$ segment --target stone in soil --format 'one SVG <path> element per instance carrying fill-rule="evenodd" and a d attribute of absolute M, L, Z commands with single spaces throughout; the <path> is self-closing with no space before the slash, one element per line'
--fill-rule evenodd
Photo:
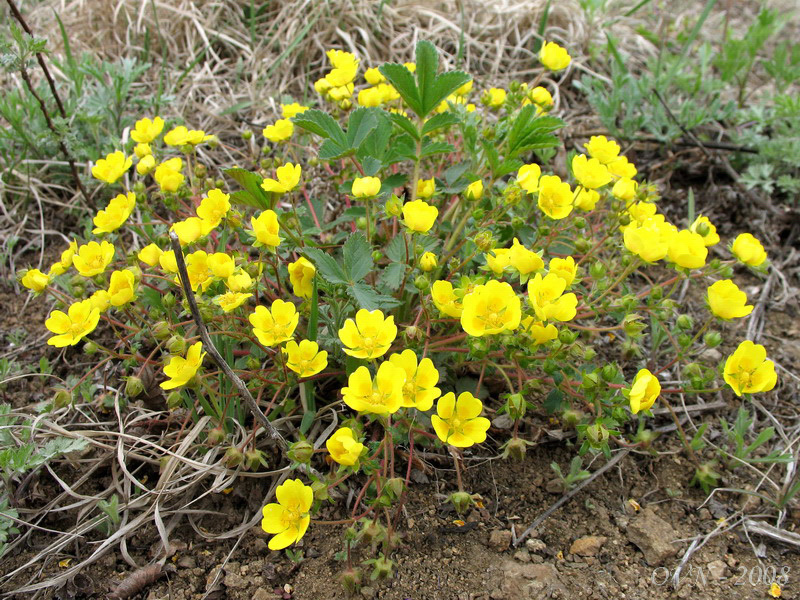
<path fill-rule="evenodd" d="M 571 554 L 583 556 L 595 556 L 599 551 L 608 538 L 604 536 L 585 536 L 574 541 L 569 549 L 569 553 Z"/>
<path fill-rule="evenodd" d="M 492 530 L 488 539 L 488 546 L 493 549 L 499 552 L 503 552 L 509 548 L 512 540 L 512 533 L 508 530 Z"/>
<path fill-rule="evenodd" d="M 628 540 L 638 547 L 642 552 L 647 563 L 651 566 L 657 566 L 676 554 L 677 548 L 671 543 L 678 536 L 671 526 L 657 515 L 651 507 L 647 507 L 635 518 L 629 524 L 627 530 Z"/>
<path fill-rule="evenodd" d="M 502 566 L 502 582 L 499 588 L 492 592 L 491 597 L 495 600 L 517 600 L 546 598 L 552 596 L 554 592 L 558 592 L 562 595 L 566 593 L 566 589 L 559 578 L 558 573 L 552 564 L 521 563 L 511 560 L 506 560 Z"/>

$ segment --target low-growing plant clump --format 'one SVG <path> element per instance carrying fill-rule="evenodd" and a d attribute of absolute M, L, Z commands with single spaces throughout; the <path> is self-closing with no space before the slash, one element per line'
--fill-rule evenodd
<path fill-rule="evenodd" d="M 754 309 L 733 278 L 736 268 L 764 274 L 769 263 L 762 244 L 748 232 L 728 241 L 727 259 L 709 258 L 709 248 L 722 242 L 709 218 L 698 216 L 681 229 L 658 211 L 658 187 L 637 179 L 637 169 L 614 140 L 594 135 L 562 165 L 556 151 L 564 121 L 549 114 L 553 93 L 535 81 L 477 92 L 469 73 L 440 71 L 436 48 L 420 41 L 414 63 L 377 65 L 365 70 L 353 53 L 330 49 L 331 71 L 315 83 L 320 108 L 284 103 L 282 118 L 264 128 L 264 155 L 242 158 L 257 167 L 219 170 L 199 160 L 198 145 L 219 143 L 215 136 L 181 126 L 169 128 L 158 115 L 140 119 L 120 149 L 96 161 L 91 174 L 109 187 L 111 199 L 94 217 L 92 230 L 74 240 L 47 272 L 31 269 L 20 275 L 23 286 L 60 302 L 45 323 L 52 347 L 78 346 L 97 359 L 85 379 L 111 363 L 124 372 L 126 398 L 164 399 L 168 408 L 188 420 L 209 419 L 196 451 L 225 447 L 223 462 L 229 469 L 254 470 L 289 466 L 261 522 L 273 551 L 291 547 L 311 527 L 344 526 L 342 582 L 349 588 L 392 574 L 399 516 L 407 498 L 415 451 L 442 449 L 452 456 L 457 482 L 448 500 L 460 514 L 483 501 L 462 483 L 462 456 L 476 445 L 492 443 L 505 458 L 522 459 L 531 443 L 525 413 L 544 410 L 577 433 L 579 455 L 609 453 L 615 445 L 647 448 L 655 436 L 647 422 L 656 401 L 670 408 L 670 397 L 728 389 L 741 398 L 774 389 L 778 378 L 764 346 L 743 340 L 721 364 L 708 364 L 704 352 L 723 343 L 717 324 L 747 316 Z M 717 484 L 719 463 L 697 460 L 698 439 L 688 440 L 673 411 L 677 432 L 696 465 L 695 483 L 709 489 Z M 699 323 L 679 309 L 675 294 L 686 283 L 704 288 L 708 315 Z M 315 513 L 349 487 L 355 492 L 350 516 L 337 522 L 314 523 Z M 549 41 L 538 54 L 545 69 L 557 74 L 571 63 L 567 50 Z M 731 429 L 735 455 L 747 460 L 745 413 Z M 577 459 L 563 478 L 566 488 L 589 476 Z M 53 396 L 52 411 L 69 407 L 75 390 L 63 387 Z M 325 432 L 312 443 L 304 437 L 322 423 Z M 503 415 L 509 427 L 492 430 L 492 420 Z"/>

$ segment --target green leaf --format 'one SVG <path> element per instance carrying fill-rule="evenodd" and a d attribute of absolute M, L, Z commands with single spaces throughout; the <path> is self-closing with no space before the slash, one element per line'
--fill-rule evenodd
<path fill-rule="evenodd" d="M 223 170 L 224 174 L 235 180 L 252 198 L 250 205 L 263 209 L 270 209 L 273 205 L 270 195 L 261 188 L 262 179 L 261 175 L 236 167 Z"/>
<path fill-rule="evenodd" d="M 548 414 L 553 414 L 562 410 L 563 406 L 563 393 L 555 387 L 547 396 L 543 404 L 545 409 Z"/>
<path fill-rule="evenodd" d="M 351 149 L 347 145 L 342 145 L 330 139 L 326 139 L 321 145 L 318 152 L 319 159 L 328 161 L 344 157 L 352 153 Z"/>
<path fill-rule="evenodd" d="M 426 138 L 422 148 L 421 157 L 426 158 L 438 154 L 442 154 L 451 152 L 455 150 L 454 146 L 446 142 L 432 141 L 428 138 Z"/>
<path fill-rule="evenodd" d="M 376 118 L 376 126 L 358 147 L 356 154 L 366 172 L 369 157 L 374 160 L 381 165 L 386 154 L 392 131 L 392 123 L 384 111 L 375 111 L 374 114 Z M 373 176 L 377 171 L 370 173 L 366 173 Z"/>
<path fill-rule="evenodd" d="M 350 149 L 357 149 L 378 124 L 378 120 L 375 114 L 376 109 L 362 107 L 353 111 L 350 115 L 348 120 L 347 143 Z"/>
<path fill-rule="evenodd" d="M 405 263 L 401 262 L 392 262 L 381 271 L 378 281 L 380 285 L 385 287 L 392 291 L 399 289 L 405 276 L 407 267 Z"/>
<path fill-rule="evenodd" d="M 343 251 L 344 268 L 350 282 L 355 283 L 363 279 L 373 269 L 372 247 L 361 233 L 350 236 L 343 246 L 342 253 Z"/>
<path fill-rule="evenodd" d="M 343 147 L 347 147 L 347 138 L 339 123 L 332 116 L 325 112 L 315 109 L 310 109 L 294 117 L 292 121 L 299 127 L 326 139 L 330 139 L 339 146 Z"/>
<path fill-rule="evenodd" d="M 536 116 L 536 108 L 533 104 L 522 108 L 515 119 L 508 134 L 509 157 L 514 158 L 524 151 L 535 149 L 557 146 L 560 142 L 557 137 L 550 134 L 565 125 L 564 121 L 555 117 L 545 115 L 541 116 Z"/>
<path fill-rule="evenodd" d="M 381 73 L 396 90 L 406 104 L 418 115 L 422 115 L 422 101 L 413 75 L 404 65 L 393 63 L 387 63 L 378 68 Z"/>
<path fill-rule="evenodd" d="M 347 290 L 360 307 L 370 311 L 378 309 L 389 309 L 399 305 L 401 302 L 393 297 L 380 294 L 372 287 L 364 283 L 357 283 L 351 286 L 348 286 Z"/>
<path fill-rule="evenodd" d="M 401 231 L 386 245 L 385 250 L 386 256 L 393 262 L 405 263 L 407 258 L 406 253 L 406 243 L 403 238 L 405 234 Z M 413 250 L 409 247 L 409 257 L 413 256 Z"/>
<path fill-rule="evenodd" d="M 388 113 L 390 120 L 401 129 L 410 135 L 414 140 L 418 140 L 421 137 L 419 132 L 413 123 L 404 115 L 396 113 Z"/>
<path fill-rule="evenodd" d="M 451 71 L 439 75 L 434 82 L 433 88 L 425 98 L 426 104 L 424 106 L 428 107 L 428 114 L 432 111 L 444 100 L 460 87 L 470 81 L 473 78 L 468 74 L 461 71 Z"/>
<path fill-rule="evenodd" d="M 485 155 L 493 175 L 497 177 L 496 173 L 499 169 L 500 164 L 499 157 L 497 150 L 492 142 L 485 139 L 481 141 Z"/>
<path fill-rule="evenodd" d="M 439 61 L 438 51 L 430 41 L 422 40 L 416 44 L 416 74 L 418 91 L 421 102 L 422 113 L 415 111 L 418 115 L 423 118 L 433 111 L 439 104 L 443 100 L 459 87 L 469 81 L 471 77 L 465 73 L 457 71 L 447 72 L 437 76 Z"/>
<path fill-rule="evenodd" d="M 459 122 L 460 120 L 457 114 L 452 112 L 445 112 L 436 115 L 426 121 L 424 125 L 423 124 L 422 134 L 425 135 L 429 134 L 441 128 L 453 125 Z"/>
<path fill-rule="evenodd" d="M 331 256 L 319 248 L 304 247 L 303 252 L 306 256 L 314 265 L 325 280 L 335 284 L 345 284 L 349 282 L 347 276 L 341 265 Z"/>
<path fill-rule="evenodd" d="M 260 201 L 246 190 L 239 190 L 230 194 L 230 202 L 235 205 L 241 205 L 254 207 L 260 209 L 270 208 L 267 206 L 262 206 Z"/>

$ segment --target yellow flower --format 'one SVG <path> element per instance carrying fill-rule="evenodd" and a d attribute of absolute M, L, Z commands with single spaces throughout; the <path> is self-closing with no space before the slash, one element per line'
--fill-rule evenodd
<path fill-rule="evenodd" d="M 324 77 L 332 87 L 341 87 L 352 83 L 355 78 L 358 68 L 360 60 L 355 57 L 352 53 L 332 49 L 327 51 L 327 56 L 334 68 Z"/>
<path fill-rule="evenodd" d="M 232 275 L 235 269 L 235 262 L 234 258 L 227 254 L 222 252 L 218 252 L 208 256 L 208 265 L 214 276 L 222 279 L 226 279 Z"/>
<path fill-rule="evenodd" d="M 581 186 L 590 189 L 596 189 L 602 187 L 611 182 L 612 177 L 606 166 L 601 163 L 597 158 L 587 158 L 587 155 L 579 154 L 573 157 L 572 164 L 572 171 L 574 176 Z"/>
<path fill-rule="evenodd" d="M 359 91 L 357 101 L 360 106 L 367 107 L 376 107 L 381 105 L 384 101 L 384 93 L 377 87 L 370 87 Z"/>
<path fill-rule="evenodd" d="M 750 266 L 757 267 L 764 263 L 767 259 L 767 255 L 761 243 L 751 233 L 741 233 L 734 241 L 731 250 L 735 257 L 741 262 Z"/>
<path fill-rule="evenodd" d="M 603 164 L 609 164 L 618 158 L 621 148 L 614 140 L 610 140 L 601 135 L 591 137 L 588 143 L 583 144 L 591 158 L 595 158 Z"/>
<path fill-rule="evenodd" d="M 766 352 L 765 347 L 747 340 L 740 344 L 736 350 L 726 361 L 723 372 L 724 379 L 739 397 L 744 393 L 757 393 L 772 390 L 778 381 L 773 362 L 766 359 Z"/>
<path fill-rule="evenodd" d="M 442 442 L 455 447 L 465 448 L 485 441 L 490 422 L 487 418 L 479 416 L 483 409 L 482 403 L 469 392 L 462 392 L 456 401 L 454 392 L 450 392 L 441 397 L 437 404 L 437 414 L 431 417 L 431 423 L 437 435 Z"/>
<path fill-rule="evenodd" d="M 484 92 L 482 99 L 483 103 L 491 108 L 498 108 L 504 104 L 507 94 L 506 90 L 499 88 L 491 88 Z"/>
<path fill-rule="evenodd" d="M 354 179 L 351 190 L 352 195 L 356 198 L 370 198 L 375 196 L 380 192 L 381 182 L 378 177 L 371 177 L 356 178 Z"/>
<path fill-rule="evenodd" d="M 126 194 L 120 194 L 111 200 L 104 210 L 100 210 L 93 220 L 95 227 L 92 233 L 97 234 L 110 233 L 119 228 L 128 218 L 132 212 L 135 205 L 135 194 L 130 192 Z"/>
<path fill-rule="evenodd" d="M 620 178 L 624 177 L 632 179 L 636 176 L 637 172 L 636 166 L 629 162 L 625 156 L 620 156 L 607 164 L 607 167 L 612 176 Z"/>
<path fill-rule="evenodd" d="M 93 308 L 97 308 L 102 315 L 111 305 L 111 298 L 109 292 L 101 289 L 94 292 L 89 298 L 90 301 Z"/>
<path fill-rule="evenodd" d="M 152 267 L 158 264 L 162 251 L 156 244 L 152 243 L 141 250 L 137 255 L 138 259 Z"/>
<path fill-rule="evenodd" d="M 261 185 L 262 189 L 268 192 L 273 192 L 282 194 L 292 190 L 298 185 L 302 173 L 301 164 L 294 165 L 291 163 L 287 163 L 276 169 L 277 180 L 268 178 L 264 179 Z"/>
<path fill-rule="evenodd" d="M 663 215 L 657 215 L 647 218 L 641 226 L 630 225 L 625 228 L 623 237 L 625 247 L 631 252 L 647 262 L 652 263 L 662 259 L 667 255 L 671 240 L 676 234 L 675 227 L 664 221 Z"/>
<path fill-rule="evenodd" d="M 541 167 L 537 164 L 527 164 L 520 167 L 517 174 L 516 181 L 520 187 L 528 193 L 536 193 L 539 189 L 539 183 L 541 176 Z"/>
<path fill-rule="evenodd" d="M 281 242 L 281 238 L 279 237 L 280 227 L 277 215 L 273 210 L 265 210 L 257 217 L 251 217 L 252 232 L 256 240 L 254 246 L 262 246 L 277 247 Z"/>
<path fill-rule="evenodd" d="M 200 130 L 189 130 L 184 126 L 177 126 L 167 133 L 164 137 L 164 143 L 170 146 L 196 145 L 201 143 L 211 137 L 206 135 L 204 131 Z"/>
<path fill-rule="evenodd" d="M 671 237 L 668 249 L 668 255 L 671 261 L 682 267 L 690 269 L 700 268 L 704 266 L 708 251 L 702 236 L 687 230 L 682 230 Z"/>
<path fill-rule="evenodd" d="M 251 298 L 253 294 L 249 293 L 233 292 L 228 292 L 219 296 L 214 299 L 214 303 L 220 306 L 225 313 L 231 312 L 242 305 L 250 296 Z"/>
<path fill-rule="evenodd" d="M 413 350 L 408 349 L 400 353 L 396 353 L 389 356 L 389 362 L 393 365 L 402 369 L 405 374 L 405 381 L 402 392 L 402 407 L 413 407 L 421 411 L 427 411 L 432 407 L 433 401 L 441 395 L 441 390 L 435 385 L 439 382 L 440 375 L 430 358 L 425 358 L 420 361 Z"/>
<path fill-rule="evenodd" d="M 198 217 L 190 217 L 184 220 L 174 223 L 170 229 L 176 233 L 179 239 L 181 245 L 191 244 L 209 233 L 212 229 L 209 223 Z"/>
<path fill-rule="evenodd" d="M 549 217 L 556 220 L 565 218 L 571 213 L 573 206 L 573 194 L 569 184 L 563 181 L 557 176 L 542 176 L 539 182 L 539 186 L 538 207 Z"/>
<path fill-rule="evenodd" d="M 585 211 L 589 211 L 593 210 L 600 199 L 600 194 L 595 190 L 588 189 L 580 187 L 574 202 L 575 207 Z"/>
<path fill-rule="evenodd" d="M 543 44 L 540 50 L 539 57 L 540 61 L 545 68 L 552 71 L 557 71 L 565 69 L 571 63 L 571 58 L 566 49 L 553 42 L 548 42 Z"/>
<path fill-rule="evenodd" d="M 661 391 L 661 386 L 657 378 L 647 369 L 641 369 L 634 378 L 629 395 L 630 406 L 632 413 L 636 414 L 641 411 L 646 411 L 650 409 L 658 397 Z"/>
<path fill-rule="evenodd" d="M 160 117 L 156 116 L 152 121 L 148 118 L 144 118 L 137 121 L 134 128 L 131 132 L 130 135 L 133 140 L 139 143 L 149 143 L 156 139 L 163 129 L 164 125 L 164 120 Z"/>
<path fill-rule="evenodd" d="M 273 143 L 279 143 L 288 140 L 293 135 L 294 127 L 293 122 L 288 119 L 278 119 L 275 123 L 264 128 L 262 132 L 263 136 Z"/>
<path fill-rule="evenodd" d="M 60 274 L 66 271 L 73 263 L 73 258 L 78 248 L 77 242 L 74 240 L 69 243 L 68 248 L 61 252 L 57 270 L 61 272 L 55 274 Z"/>
<path fill-rule="evenodd" d="M 614 185 L 612 189 L 612 193 L 615 197 L 624 201 L 629 202 L 635 198 L 638 187 L 638 183 L 635 180 L 623 177 L 618 180 Z"/>
<path fill-rule="evenodd" d="M 463 306 L 461 300 L 456 296 L 451 282 L 444 280 L 439 280 L 434 282 L 431 288 L 431 296 L 433 301 L 437 308 L 441 313 L 454 318 L 460 318 L 463 312 Z"/>
<path fill-rule="evenodd" d="M 435 178 L 431 178 L 426 180 L 420 179 L 417 182 L 417 197 L 424 199 L 430 198 L 435 192 Z"/>
<path fill-rule="evenodd" d="M 501 248 L 495 248 L 484 254 L 487 266 L 491 269 L 494 274 L 499 276 L 504 272 L 505 268 L 511 264 L 511 249 Z"/>
<path fill-rule="evenodd" d="M 307 298 L 311 298 L 313 291 L 313 282 L 316 271 L 315 266 L 304 257 L 300 257 L 299 259 L 288 266 L 290 281 L 293 287 L 294 294 L 300 297 Z"/>
<path fill-rule="evenodd" d="M 199 286 L 204 292 L 213 282 L 213 274 L 209 267 L 208 255 L 205 251 L 199 250 L 186 256 L 186 267 L 189 278 L 189 282 L 192 290 L 196 291 Z M 176 276 L 176 283 L 180 279 Z"/>
<path fill-rule="evenodd" d="M 159 256 L 158 262 L 162 269 L 170 273 L 177 273 L 178 271 L 177 261 L 175 256 L 174 251 L 171 250 L 164 252 Z"/>
<path fill-rule="evenodd" d="M 438 209 L 422 200 L 414 200 L 403 205 L 402 211 L 404 219 L 403 222 L 411 231 L 422 233 L 427 233 L 432 227 L 438 215 Z"/>
<path fill-rule="evenodd" d="M 463 97 L 469 95 L 472 90 L 474 81 L 472 79 L 455 90 L 454 95 Z"/>
<path fill-rule="evenodd" d="M 554 257 L 549 261 L 549 272 L 564 280 L 567 287 L 571 286 L 577 274 L 577 267 L 572 256 L 569 256 L 565 258 Z"/>
<path fill-rule="evenodd" d="M 95 329 L 99 321 L 100 311 L 92 305 L 91 299 L 87 299 L 70 305 L 66 314 L 59 310 L 53 311 L 45 323 L 46 328 L 55 335 L 48 339 L 47 344 L 58 348 L 75 345 Z"/>
<path fill-rule="evenodd" d="M 466 199 L 474 201 L 480 200 L 483 196 L 484 190 L 484 186 L 482 180 L 478 180 L 473 182 L 468 185 L 465 191 Z"/>
<path fill-rule="evenodd" d="M 727 279 L 718 281 L 707 288 L 707 298 L 710 310 L 714 315 L 727 320 L 743 317 L 749 315 L 752 311 L 754 307 L 751 305 L 747 305 L 747 297 L 745 292 L 741 291 L 732 280 Z"/>
<path fill-rule="evenodd" d="M 285 345 L 282 351 L 287 354 L 287 367 L 296 373 L 301 377 L 310 377 L 323 371 L 327 366 L 327 351 L 320 351 L 317 342 L 306 340 L 302 340 L 299 344 L 292 340 Z"/>
<path fill-rule="evenodd" d="M 155 157 L 152 155 L 148 155 L 141 158 L 137 164 L 136 169 L 137 173 L 143 177 L 149 174 L 155 169 L 156 165 Z"/>
<path fill-rule="evenodd" d="M 118 270 L 111 273 L 109 287 L 108 291 L 110 303 L 114 306 L 119 307 L 134 299 L 135 299 L 135 277 L 133 271 L 127 270 Z"/>
<path fill-rule="evenodd" d="M 91 170 L 92 174 L 95 178 L 112 185 L 132 166 L 132 157 L 126 157 L 124 153 L 120 151 L 115 152 L 107 155 L 105 159 L 99 159 Z"/>
<path fill-rule="evenodd" d="M 381 74 L 378 68 L 373 67 L 365 71 L 364 76 L 365 80 L 371 85 L 377 85 L 386 81 L 385 77 Z"/>
<path fill-rule="evenodd" d="M 521 323 L 522 331 L 530 335 L 536 345 L 540 345 L 556 339 L 558 335 L 558 331 L 554 324 L 546 324 L 543 322 L 535 320 L 532 316 L 528 316 L 522 319 Z"/>
<path fill-rule="evenodd" d="M 310 107 L 301 105 L 296 102 L 289 104 L 281 104 L 281 109 L 282 115 L 284 119 L 290 119 L 304 112 Z"/>
<path fill-rule="evenodd" d="M 248 272 L 244 270 L 239 271 L 234 273 L 227 278 L 226 285 L 231 292 L 240 292 L 249 289 L 254 282 Z"/>
<path fill-rule="evenodd" d="M 355 319 L 347 319 L 338 333 L 340 339 L 345 346 L 344 352 L 353 357 L 365 359 L 373 359 L 384 355 L 397 335 L 397 328 L 393 316 L 385 317 L 382 311 L 377 309 L 370 312 L 365 309 L 360 309 L 356 314 Z"/>
<path fill-rule="evenodd" d="M 348 378 L 348 386 L 341 389 L 344 402 L 355 411 L 381 415 L 392 414 L 398 411 L 403 404 L 403 388 L 405 381 L 405 371 L 385 360 L 379 367 L 373 380 L 367 367 L 362 366 L 355 370 Z"/>
<path fill-rule="evenodd" d="M 137 158 L 141 159 L 152 154 L 152 152 L 149 143 L 138 143 L 134 148 L 134 153 L 137 157 Z"/>
<path fill-rule="evenodd" d="M 162 191 L 169 192 L 175 192 L 183 184 L 185 177 L 182 172 L 183 165 L 181 157 L 176 157 L 159 164 L 155 169 L 154 178 Z"/>
<path fill-rule="evenodd" d="M 406 62 L 402 64 L 412 73 L 415 73 L 416 69 L 416 64 L 413 62 Z"/>
<path fill-rule="evenodd" d="M 424 252 L 420 258 L 419 264 L 422 271 L 427 272 L 433 271 L 437 266 L 438 264 L 436 255 L 432 252 Z"/>
<path fill-rule="evenodd" d="M 345 427 L 341 427 L 326 441 L 326 447 L 332 459 L 339 464 L 345 466 L 355 466 L 364 450 L 365 446 L 356 440 L 352 429 Z"/>
<path fill-rule="evenodd" d="M 782 594 L 781 586 L 776 582 L 771 582 L 770 588 L 768 592 L 771 597 L 776 598 L 780 598 Z"/>
<path fill-rule="evenodd" d="M 543 260 L 538 254 L 528 249 L 520 243 L 518 239 L 514 237 L 512 246 L 509 256 L 511 266 L 517 270 L 521 276 L 521 280 L 527 281 L 528 276 L 532 273 L 541 270 L 544 266 Z"/>
<path fill-rule="evenodd" d="M 699 234 L 703 237 L 704 243 L 707 247 L 713 246 L 719 242 L 720 238 L 715 227 L 706 216 L 699 215 L 692 224 L 689 229 L 693 232 Z"/>
<path fill-rule="evenodd" d="M 631 223 L 631 225 L 643 225 L 648 218 L 656 216 L 657 211 L 657 207 L 654 203 L 642 201 L 630 205 L 627 209 L 628 214 L 635 223 Z M 658 219 L 663 223 L 663 216 L 659 215 Z"/>
<path fill-rule="evenodd" d="M 49 275 L 43 273 L 38 269 L 28 269 L 19 282 L 26 288 L 36 292 L 41 292 L 49 285 L 50 281 Z"/>
<path fill-rule="evenodd" d="M 263 346 L 274 346 L 286 341 L 291 340 L 299 321 L 299 315 L 294 304 L 278 299 L 272 302 L 271 309 L 258 305 L 248 319 L 253 327 L 253 332 Z"/>
<path fill-rule="evenodd" d="M 544 278 L 541 274 L 537 274 L 528 283 L 529 302 L 533 308 L 537 318 L 540 321 L 554 320 L 559 321 L 570 321 L 576 316 L 577 298 L 574 293 L 563 294 L 567 284 L 564 279 L 553 273 L 548 273 Z"/>
<path fill-rule="evenodd" d="M 84 277 L 91 277 L 103 273 L 113 258 L 115 253 L 115 247 L 110 243 L 106 241 L 99 243 L 92 241 L 87 244 L 80 246 L 73 257 L 73 263 L 77 271 Z"/>
<path fill-rule="evenodd" d="M 214 229 L 227 214 L 230 209 L 230 195 L 224 193 L 218 189 L 208 190 L 207 197 L 202 200 L 196 211 L 198 217 L 207 222 Z"/>
<path fill-rule="evenodd" d="M 529 91 L 527 98 L 537 106 L 545 109 L 551 107 L 554 103 L 551 93 L 545 88 L 541 86 L 537 86 Z"/>
<path fill-rule="evenodd" d="M 310 521 L 309 512 L 313 502 L 313 490 L 299 479 L 286 481 L 277 487 L 276 492 L 277 503 L 267 504 L 263 509 L 261 526 L 264 532 L 275 535 L 269 542 L 268 546 L 270 550 L 281 550 L 299 541 L 307 531 Z"/>
<path fill-rule="evenodd" d="M 476 337 L 500 333 L 504 331 L 512 331 L 518 327 L 521 319 L 521 303 L 519 298 L 508 283 L 491 280 L 486 284 L 475 286 L 471 293 L 465 296 L 463 302 L 464 309 L 461 318 L 461 326 L 467 334 Z"/>

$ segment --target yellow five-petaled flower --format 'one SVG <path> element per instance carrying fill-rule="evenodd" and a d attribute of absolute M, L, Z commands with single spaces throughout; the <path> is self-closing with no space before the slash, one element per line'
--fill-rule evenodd
<path fill-rule="evenodd" d="M 195 342 L 188 350 L 185 358 L 180 356 L 172 356 L 167 364 L 164 368 L 164 373 L 167 375 L 168 379 L 160 384 L 161 389 L 169 390 L 186 385 L 194 377 L 201 365 L 206 354 L 202 349 L 202 342 Z"/>
<path fill-rule="evenodd" d="M 88 299 L 70 304 L 67 313 L 57 310 L 53 311 L 45 323 L 46 328 L 53 333 L 57 334 L 48 339 L 48 344 L 59 348 L 76 344 L 95 329 L 99 321 L 100 311 L 92 305 L 92 300 Z"/>
<path fill-rule="evenodd" d="M 338 332 L 340 339 L 345 346 L 344 352 L 353 357 L 365 359 L 373 359 L 384 355 L 397 335 L 397 328 L 393 316 L 385 317 L 382 311 L 378 310 L 370 311 L 361 308 L 356 314 L 355 319 L 347 319 L 344 325 Z"/>
<path fill-rule="evenodd" d="M 266 533 L 275 535 L 268 544 L 269 550 L 281 550 L 300 540 L 306 532 L 310 522 L 309 512 L 313 501 L 313 490 L 299 479 L 286 481 L 277 487 L 276 492 L 277 503 L 267 504 L 263 509 L 261 526 Z"/>
<path fill-rule="evenodd" d="M 485 441 L 490 422 L 487 418 L 480 416 L 483 406 L 480 400 L 476 398 L 469 392 L 463 392 L 459 395 L 457 401 L 454 393 L 450 392 L 441 397 L 437 404 L 437 414 L 432 416 L 431 420 L 434 430 L 441 441 L 455 447 L 465 448 Z"/>

